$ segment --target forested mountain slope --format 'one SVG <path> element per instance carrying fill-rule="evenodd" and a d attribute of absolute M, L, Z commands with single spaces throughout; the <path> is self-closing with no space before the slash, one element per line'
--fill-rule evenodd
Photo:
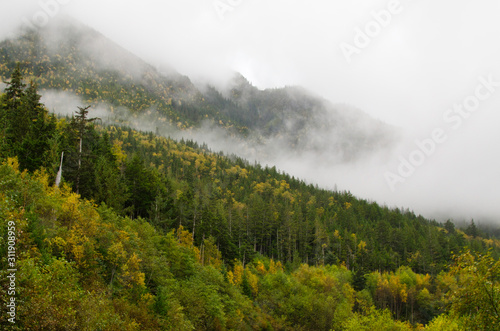
<path fill-rule="evenodd" d="M 218 89 L 211 85 L 195 86 L 188 78 L 172 71 L 162 73 L 90 28 L 68 20 L 56 20 L 52 25 L 38 31 L 21 31 L 18 38 L 0 42 L 0 77 L 7 78 L 17 62 L 21 63 L 23 75 L 37 83 L 42 94 L 47 90 L 63 91 L 81 98 L 82 103 L 95 106 L 100 105 L 108 109 L 118 119 L 124 108 L 129 116 L 149 114 L 148 120 L 158 127 L 164 127 L 166 131 L 177 129 L 184 130 L 197 127 L 206 122 L 225 129 L 228 135 L 250 139 L 256 143 L 263 139 L 277 145 L 285 146 L 293 151 L 316 150 L 335 155 L 338 162 L 350 161 L 376 150 L 390 147 L 396 135 L 395 129 L 371 118 L 362 112 L 343 106 L 335 105 L 298 87 L 288 87 L 277 89 L 259 90 L 238 74 L 224 87 Z"/>
<path fill-rule="evenodd" d="M 107 330 L 201 330 L 248 329 L 309 330 L 418 329 L 420 322 L 435 330 L 451 325 L 452 329 L 472 327 L 495 330 L 498 322 L 499 261 L 500 242 L 484 234 L 471 223 L 464 233 L 449 222 L 444 225 L 403 210 L 393 210 L 354 197 L 348 192 L 336 192 L 320 189 L 271 168 L 249 163 L 239 158 L 215 153 L 193 142 L 178 141 L 120 126 L 106 126 L 94 119 L 90 108 L 79 107 L 72 118 L 55 118 L 41 103 L 36 86 L 25 81 L 19 65 L 12 73 L 0 102 L 0 188 L 2 288 L 9 288 L 7 256 L 11 242 L 15 242 L 17 325 L 10 324 L 7 314 L 0 317 L 1 325 L 11 329 L 56 330 L 102 329 Z M 58 187 L 55 180 L 63 151 L 62 182 Z M 2 291 L 0 299 L 4 304 L 10 299 L 7 291 Z"/>

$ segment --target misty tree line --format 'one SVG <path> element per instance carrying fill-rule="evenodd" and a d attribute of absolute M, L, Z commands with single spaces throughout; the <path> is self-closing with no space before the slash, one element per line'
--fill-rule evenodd
<path fill-rule="evenodd" d="M 64 150 L 63 177 L 82 197 L 106 204 L 121 214 L 149 219 L 152 224 L 165 231 L 181 225 L 192 232 L 196 245 L 210 236 L 214 238 L 226 261 L 232 261 L 237 258 L 244 262 L 259 254 L 271 257 L 289 264 L 328 264 L 345 263 L 347 268 L 354 271 L 360 288 L 364 286 L 364 274 L 370 270 L 393 271 L 404 264 L 418 272 L 437 274 L 450 263 L 452 252 L 459 252 L 465 245 L 480 251 L 488 249 L 488 243 L 479 238 L 478 229 L 467 229 L 466 233 L 456 231 L 450 221 L 444 226 L 407 211 L 394 210 L 354 198 L 349 192 L 332 192 L 314 187 L 271 168 L 254 165 L 236 157 L 230 158 L 201 149 L 193 142 L 179 142 L 121 127 L 97 127 L 89 117 L 87 108 L 79 108 L 74 117 L 58 120 L 40 104 L 35 84 L 25 87 L 18 67 L 14 72 L 2 99 L 2 156 L 18 156 L 21 168 L 33 171 L 44 166 L 53 177 L 57 171 L 61 154 Z"/>
<path fill-rule="evenodd" d="M 472 223 L 464 232 L 449 222 L 441 224 L 399 209 L 392 210 L 354 197 L 348 192 L 333 192 L 309 185 L 271 167 L 250 164 L 243 159 L 213 153 L 191 141 L 176 141 L 123 127 L 101 126 L 93 119 L 89 108 L 79 107 L 73 117 L 57 119 L 42 106 L 35 84 L 25 85 L 18 66 L 0 99 L 1 142 L 0 153 L 1 159 L 18 157 L 0 170 L 8 180 L 0 187 L 13 197 L 5 203 L 10 204 L 21 198 L 19 206 L 42 203 L 42 207 L 32 209 L 43 216 L 31 216 L 24 245 L 40 249 L 31 258 L 43 261 L 33 265 L 28 258 L 24 267 L 40 277 L 36 280 L 25 279 L 25 287 L 31 291 L 30 282 L 46 283 L 45 276 L 60 269 L 75 284 L 64 289 L 78 293 L 78 279 L 95 280 L 110 293 L 106 300 L 125 316 L 131 314 L 145 326 L 155 322 L 148 314 L 165 317 L 172 326 L 178 321 L 202 329 L 212 329 L 219 325 L 237 325 L 237 311 L 227 311 L 235 304 L 218 297 L 213 288 L 217 286 L 245 307 L 249 298 L 270 315 L 254 310 L 256 321 L 246 315 L 245 324 L 257 326 L 304 325 L 306 329 L 329 329 L 334 325 L 348 329 L 346 321 L 351 320 L 353 330 L 373 319 L 391 324 L 393 318 L 416 323 L 425 323 L 446 310 L 441 291 L 448 293 L 458 285 L 444 271 L 466 274 L 472 267 L 482 266 L 486 282 L 498 256 L 498 240 L 488 237 Z M 491 292 L 477 292 L 477 301 L 462 301 L 449 297 L 456 311 L 465 314 Z M 12 194 L 8 189 L 40 191 L 38 180 L 46 186 L 47 202 L 37 202 L 35 193 Z M 215 300 L 198 303 L 188 301 L 190 289 L 199 289 Z M 128 305 L 139 300 L 151 300 L 151 310 L 131 313 Z M 52 191 L 62 152 L 64 153 L 61 191 Z M 15 168 L 28 170 L 26 179 L 34 172 L 33 183 L 23 187 Z M 487 258 L 464 254 L 459 261 L 453 255 L 465 249 L 491 255 Z M 60 205 L 44 206 L 57 194 L 62 194 Z M 186 315 L 173 313 L 171 304 L 186 308 Z M 68 316 L 53 314 L 53 321 L 72 319 Z M 288 298 L 284 306 L 275 305 L 281 296 Z M 80 292 L 79 297 L 93 302 L 95 293 L 87 297 Z M 34 291 L 33 297 L 46 300 L 43 293 Z M 38 305 L 38 311 L 42 317 L 48 308 Z M 72 310 L 88 313 L 81 305 Z M 61 210 L 59 217 L 50 216 L 55 210 Z M 296 309 L 304 310 L 304 315 L 293 314 Z M 373 306 L 382 309 L 380 313 L 369 309 Z M 72 192 L 92 202 L 81 201 Z M 169 287 L 174 278 L 178 287 Z M 484 316 L 484 323 L 493 323 Z M 324 298 L 318 305 L 316 297 Z M 285 316 L 281 322 L 275 316 Z M 391 315 L 383 315 L 386 308 Z"/>

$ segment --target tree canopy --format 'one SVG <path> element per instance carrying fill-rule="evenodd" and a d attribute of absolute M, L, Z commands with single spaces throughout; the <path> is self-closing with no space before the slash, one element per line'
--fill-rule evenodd
<path fill-rule="evenodd" d="M 7 288 L 9 222 L 16 224 L 18 324 L 12 325 L 3 314 L 0 319 L 3 330 L 66 330 L 226 330 L 239 329 L 312 330 L 421 329 L 425 324 L 428 329 L 473 329 L 496 330 L 498 325 L 499 261 L 500 241 L 493 236 L 488 237 L 473 221 L 464 231 L 450 221 L 443 224 L 416 215 L 409 210 L 391 209 L 355 197 L 350 193 L 320 189 L 270 167 L 250 163 L 237 157 L 214 153 L 192 141 L 178 141 L 125 127 L 107 126 L 92 119 L 92 107 L 79 107 L 73 117 L 56 118 L 41 104 L 36 84 L 25 84 L 17 66 L 0 99 L 0 225 L 1 285 Z M 54 184 L 63 151 L 61 186 Z M 1 291 L 0 301 L 4 306 L 9 299 L 6 291 Z"/>

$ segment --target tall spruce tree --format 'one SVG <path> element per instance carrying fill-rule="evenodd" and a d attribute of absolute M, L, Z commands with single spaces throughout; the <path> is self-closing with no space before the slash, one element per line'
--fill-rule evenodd
<path fill-rule="evenodd" d="M 8 123 L 7 113 L 7 109 L 5 104 L 6 100 L 6 95 L 1 93 L 0 94 L 0 157 L 4 157 L 8 155 L 9 150 L 7 140 L 7 130 L 9 122 Z"/>
<path fill-rule="evenodd" d="M 29 122 L 27 126 L 27 130 L 22 139 L 19 151 L 19 159 L 21 166 L 31 171 L 33 171 L 43 166 L 46 166 L 46 157 L 49 147 L 49 139 L 54 135 L 56 128 L 56 121 L 54 116 L 49 116 L 48 112 L 40 102 L 41 97 L 38 93 L 37 86 L 34 82 L 30 82 L 30 84 L 23 95 L 22 106 Z"/>
<path fill-rule="evenodd" d="M 91 106 L 85 107 L 78 107 L 76 114 L 72 121 L 72 126 L 77 136 L 78 140 L 77 168 L 76 175 L 76 180 L 75 187 L 77 193 L 80 193 L 80 188 L 82 172 L 82 162 L 84 154 L 83 151 L 83 144 L 84 138 L 88 132 L 87 128 L 87 124 L 98 120 L 98 118 L 88 118 L 89 110 Z"/>
<path fill-rule="evenodd" d="M 7 87 L 5 91 L 7 99 L 7 106 L 14 107 L 20 104 L 21 97 L 24 93 L 25 86 L 27 85 L 23 83 L 23 79 L 20 66 L 20 63 L 17 63 L 11 75 L 11 78 L 9 82 L 7 82 Z"/>
<path fill-rule="evenodd" d="M 18 156 L 21 169 L 26 169 L 33 171 L 44 166 L 45 155 L 49 147 L 49 140 L 55 132 L 56 124 L 55 116 L 49 116 L 48 112 L 40 102 L 41 97 L 38 93 L 36 85 L 32 80 L 27 88 L 25 82 L 24 84 L 19 62 L 13 71 L 4 94 L 0 103 L 0 123 L 2 127 L 0 135 L 2 139 L 0 150 L 3 156 Z"/>
<path fill-rule="evenodd" d="M 16 155 L 20 147 L 21 142 L 28 129 L 29 123 L 29 118 L 25 107 L 22 107 L 22 100 L 25 95 L 25 85 L 22 78 L 22 75 L 19 62 L 17 63 L 5 90 L 5 97 L 4 108 L 6 123 L 7 124 L 5 137 L 7 141 L 8 148 L 10 149 L 10 155 Z"/>

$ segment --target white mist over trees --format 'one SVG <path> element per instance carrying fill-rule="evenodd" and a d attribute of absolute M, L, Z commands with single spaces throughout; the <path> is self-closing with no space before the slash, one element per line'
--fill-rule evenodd
<path fill-rule="evenodd" d="M 220 20 L 210 1 L 196 5 L 167 2 L 160 5 L 149 0 L 140 4 L 124 1 L 118 5 L 109 1 L 72 2 L 60 7 L 60 15 L 71 14 L 156 67 L 170 66 L 196 81 L 203 79 L 219 87 L 228 81 L 234 71 L 240 72 L 259 89 L 300 85 L 332 102 L 348 105 L 348 109 L 357 108 L 384 122 L 401 127 L 407 138 L 400 138 L 400 148 L 355 164 L 348 163 L 331 167 L 332 153 L 309 150 L 300 156 L 275 152 L 284 150 L 279 147 L 268 153 L 271 157 L 253 156 L 252 146 L 244 157 L 259 159 L 322 186 L 348 189 L 361 196 L 394 206 L 407 206 L 429 216 L 448 215 L 458 218 L 498 219 L 500 212 L 497 205 L 498 190 L 492 183 L 499 182 L 498 166 L 500 161 L 493 151 L 500 140 L 495 125 L 499 115 L 495 110 L 500 98 L 496 92 L 465 120 L 459 130 L 450 132 L 448 140 L 392 193 L 384 178 L 384 173 L 397 171 L 398 165 L 416 149 L 415 140 L 422 141 L 443 124 L 443 115 L 474 92 L 479 77 L 493 76 L 493 80 L 500 80 L 498 61 L 500 50 L 494 41 L 500 29 L 495 17 L 498 7 L 496 1 L 486 1 L 473 5 L 465 1 L 445 1 L 438 4 L 405 2 L 401 0 L 402 11 L 393 17 L 390 23 L 350 64 L 346 63 L 339 46 L 343 42 L 351 42 L 357 27 L 363 27 L 373 19 L 371 12 L 378 12 L 389 5 L 384 1 L 363 1 L 353 4 L 320 1 L 314 5 L 305 5 L 300 1 L 267 3 L 262 1 L 244 2 L 225 15 L 224 20 Z M 12 28 L 42 9 L 34 3 L 31 8 L 15 4 L 2 21 L 2 37 L 14 34 Z M 223 149 L 228 139 L 211 139 L 213 149 Z M 317 139 L 334 143 L 331 133 L 318 132 Z M 425 26 L 420 20 L 424 15 L 426 19 Z M 103 54 L 116 54 L 108 49 Z M 246 150 L 237 146 L 239 152 Z"/>

